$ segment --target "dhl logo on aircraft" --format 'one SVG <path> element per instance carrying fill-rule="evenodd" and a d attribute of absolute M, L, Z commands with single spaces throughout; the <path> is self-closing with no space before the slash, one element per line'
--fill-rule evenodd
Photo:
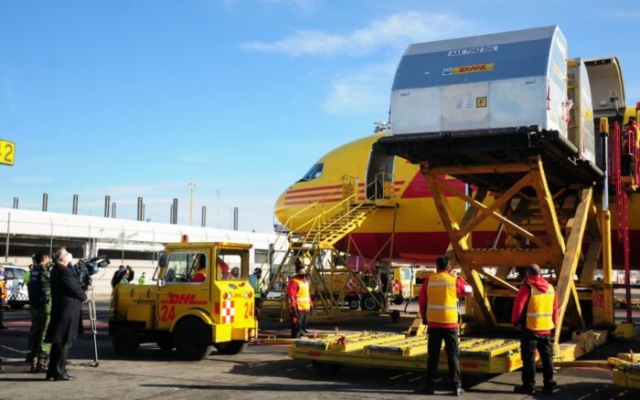
<path fill-rule="evenodd" d="M 483 72 L 492 71 L 494 67 L 494 63 L 486 63 L 482 64 L 479 64 L 462 66 L 443 68 L 443 75 L 450 75 L 470 73 Z"/>

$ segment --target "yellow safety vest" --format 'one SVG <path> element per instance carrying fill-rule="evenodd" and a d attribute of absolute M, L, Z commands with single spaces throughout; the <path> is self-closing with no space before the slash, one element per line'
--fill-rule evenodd
<path fill-rule="evenodd" d="M 458 307 L 456 285 L 456 278 L 446 273 L 439 273 L 430 275 L 427 288 L 427 323 L 438 323 L 447 324 L 458 323 Z"/>
<path fill-rule="evenodd" d="M 293 278 L 298 284 L 299 289 L 296 296 L 297 306 L 298 311 L 308 311 L 311 309 L 311 305 L 309 285 L 308 281 L 299 279 L 297 278 Z"/>
<path fill-rule="evenodd" d="M 543 292 L 530 285 L 531 295 L 528 304 L 526 316 L 526 328 L 533 331 L 551 330 L 555 328 L 553 321 L 553 308 L 555 292 L 553 287 L 550 284 L 547 292 Z"/>

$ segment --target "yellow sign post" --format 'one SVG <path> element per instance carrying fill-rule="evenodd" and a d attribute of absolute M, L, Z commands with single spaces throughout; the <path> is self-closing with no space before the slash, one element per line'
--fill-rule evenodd
<path fill-rule="evenodd" d="M 0 139 L 0 164 L 14 165 L 15 151 L 15 142 L 7 141 Z"/>

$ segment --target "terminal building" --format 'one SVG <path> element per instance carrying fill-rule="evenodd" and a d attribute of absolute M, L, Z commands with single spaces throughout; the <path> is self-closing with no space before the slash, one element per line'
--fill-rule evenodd
<path fill-rule="evenodd" d="M 191 242 L 231 242 L 252 244 L 251 263 L 257 266 L 264 264 L 277 239 L 277 233 L 259 233 L 172 224 L 121 219 L 5 208 L 0 208 L 0 262 L 26 267 L 32 263 L 31 257 L 38 249 L 53 255 L 59 247 L 63 246 L 72 253 L 75 260 L 97 257 L 107 257 L 110 261 L 110 265 L 93 276 L 93 287 L 96 295 L 108 295 L 111 290 L 110 282 L 113 275 L 120 265 L 130 265 L 135 271 L 134 283 L 144 271 L 148 279 L 152 277 L 157 263 L 157 255 L 163 248 L 163 243 L 181 241 L 185 234 Z"/>

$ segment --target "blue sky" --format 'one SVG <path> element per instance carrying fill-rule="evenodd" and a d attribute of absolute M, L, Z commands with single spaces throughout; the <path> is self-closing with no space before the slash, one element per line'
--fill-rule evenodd
<path fill-rule="evenodd" d="M 433 1 L 391 0 L 132 0 L 56 1 L 0 0 L 0 139 L 14 141 L 17 149 L 14 166 L 0 165 L 0 207 L 11 207 L 16 196 L 21 209 L 41 210 L 43 193 L 49 194 L 48 211 L 71 213 L 74 193 L 79 197 L 78 214 L 103 216 L 105 195 L 117 204 L 117 218 L 135 219 L 138 196 L 144 199 L 146 217 L 155 222 L 168 222 L 172 199 L 179 199 L 178 223 L 189 224 L 190 182 L 197 184 L 193 192 L 193 225 L 199 225 L 202 206 L 207 208 L 207 227 L 232 228 L 233 208 L 239 208 L 239 229 L 272 232 L 274 204 L 279 194 L 303 175 L 314 162 L 331 149 L 372 132 L 375 121 L 387 121 L 391 83 L 402 52 L 412 43 L 558 24 L 567 38 L 570 57 L 620 56 L 629 104 L 640 101 L 640 52 L 636 43 L 640 16 L 636 1 L 554 0 L 480 0 Z"/>

